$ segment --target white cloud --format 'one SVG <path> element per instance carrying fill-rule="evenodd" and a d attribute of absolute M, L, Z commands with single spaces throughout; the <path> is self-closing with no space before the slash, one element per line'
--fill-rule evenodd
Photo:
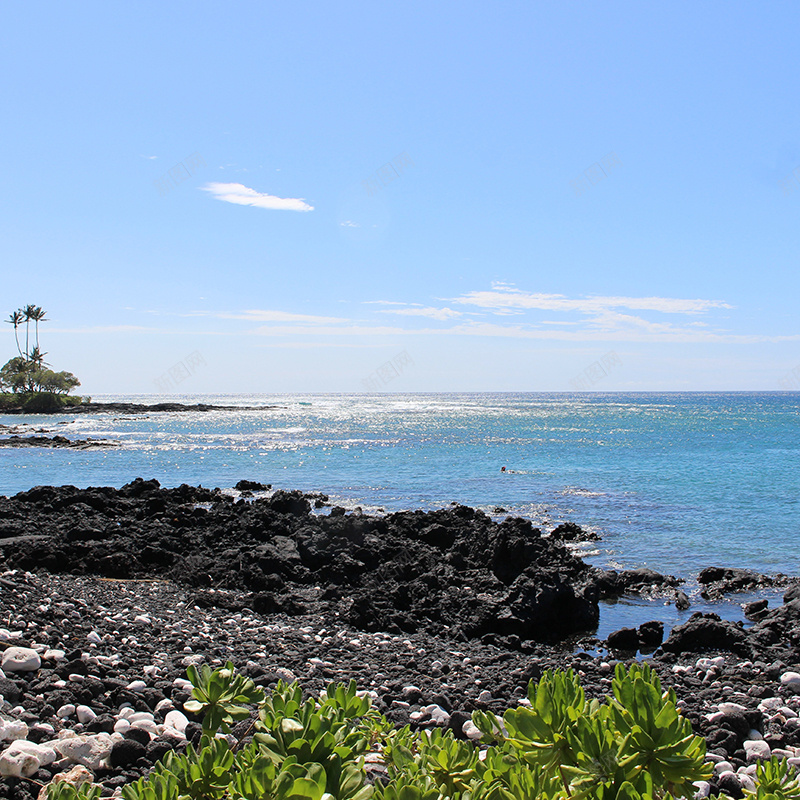
<path fill-rule="evenodd" d="M 609 342 L 736 343 L 740 344 L 765 342 L 800 341 L 800 335 L 784 336 L 742 335 L 685 329 L 668 325 L 648 327 L 646 321 L 640 321 L 643 325 L 613 330 L 593 329 L 563 330 L 545 329 L 532 329 L 521 324 L 509 325 L 474 322 L 463 322 L 450 327 L 409 329 L 385 326 L 371 326 L 354 322 L 346 325 L 328 326 L 278 325 L 262 326 L 251 331 L 249 334 L 266 337 L 307 336 L 345 337 L 408 336 L 461 336 L 575 342 Z"/>
<path fill-rule="evenodd" d="M 345 220 L 340 223 L 339 222 L 340 226 L 346 227 L 357 228 L 361 227 L 360 224 L 351 220 Z"/>
<path fill-rule="evenodd" d="M 457 298 L 452 298 L 451 302 L 479 307 L 498 313 L 508 313 L 515 309 L 559 311 L 575 311 L 585 313 L 595 313 L 614 308 L 626 308 L 632 310 L 687 314 L 701 313 L 714 308 L 733 308 L 725 302 L 713 300 L 654 297 L 595 296 L 579 298 L 569 298 L 563 295 L 525 292 L 511 286 L 499 284 L 494 286 L 492 290 L 469 292 Z"/>
<path fill-rule="evenodd" d="M 413 307 L 380 309 L 379 313 L 409 316 L 420 316 L 440 320 L 444 320 L 463 316 L 462 312 L 456 311 L 449 308 L 421 307 Z"/>
<path fill-rule="evenodd" d="M 260 322 L 300 322 L 314 324 L 328 324 L 342 322 L 347 322 L 349 320 L 342 318 L 299 314 L 275 310 L 255 310 L 247 310 L 237 313 L 221 313 L 213 315 L 220 318 L 229 319 L 239 319 Z"/>
<path fill-rule="evenodd" d="M 220 183 L 212 182 L 200 188 L 211 193 L 216 199 L 236 204 L 274 210 L 309 211 L 313 210 L 313 206 L 308 205 L 303 199 L 289 198 L 282 198 L 259 192 L 240 183 Z"/>

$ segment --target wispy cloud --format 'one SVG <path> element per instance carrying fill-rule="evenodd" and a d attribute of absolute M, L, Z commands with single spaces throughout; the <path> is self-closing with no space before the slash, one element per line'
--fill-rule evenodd
<path fill-rule="evenodd" d="M 222 314 L 217 315 L 222 318 L 250 320 L 260 322 L 300 322 L 314 324 L 320 324 L 343 323 L 349 321 L 343 318 L 300 314 L 275 310 L 255 310 L 246 310 L 238 313 Z"/>
<path fill-rule="evenodd" d="M 453 318 L 462 317 L 464 313 L 445 307 L 443 308 L 410 306 L 408 307 L 379 309 L 379 313 L 409 316 L 418 316 L 441 320 L 445 320 Z"/>
<path fill-rule="evenodd" d="M 301 323 L 318 324 L 344 323 L 350 321 L 344 318 L 325 316 L 300 314 L 278 310 L 262 309 L 251 309 L 233 312 L 213 311 L 195 311 L 184 314 L 181 316 L 204 317 L 211 317 L 221 319 L 235 319 L 256 322 L 274 322 L 289 323 L 296 322 Z"/>
<path fill-rule="evenodd" d="M 259 192 L 240 183 L 221 183 L 211 182 L 200 188 L 214 195 L 216 199 L 231 203 L 273 210 L 308 211 L 313 210 L 313 206 L 309 205 L 299 198 L 283 198 Z"/>
<path fill-rule="evenodd" d="M 383 337 L 459 337 L 573 342 L 596 342 L 747 343 L 800 341 L 800 334 L 767 335 L 754 331 L 734 333 L 725 325 L 731 305 L 721 300 L 648 296 L 640 297 L 609 295 L 575 297 L 559 294 L 527 292 L 507 284 L 494 284 L 490 289 L 471 291 L 446 301 L 439 296 L 437 305 L 385 299 L 362 301 L 360 313 L 343 316 L 323 316 L 276 309 L 248 309 L 232 311 L 200 310 L 181 315 L 220 320 L 237 320 L 245 324 L 250 335 L 287 346 L 305 346 L 321 340 L 354 342 Z M 241 335 L 242 325 L 225 325 L 224 330 L 206 331 L 211 335 Z"/>
<path fill-rule="evenodd" d="M 511 310 L 527 310 L 574 311 L 586 313 L 595 313 L 617 308 L 622 308 L 641 311 L 654 311 L 664 313 L 691 314 L 702 313 L 714 308 L 729 309 L 733 307 L 724 302 L 715 300 L 656 297 L 594 296 L 576 298 L 569 298 L 564 295 L 526 292 L 509 285 L 497 284 L 490 290 L 468 292 L 460 297 L 452 298 L 451 302 L 464 305 L 470 305 L 498 313 L 506 313 Z"/>

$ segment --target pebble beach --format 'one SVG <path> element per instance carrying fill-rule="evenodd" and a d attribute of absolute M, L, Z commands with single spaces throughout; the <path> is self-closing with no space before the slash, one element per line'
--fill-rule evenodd
<path fill-rule="evenodd" d="M 606 641 L 580 635 L 580 621 L 590 616 L 599 596 L 678 594 L 668 575 L 620 573 L 589 567 L 568 549 L 580 527 L 542 532 L 519 518 L 499 523 L 465 506 L 437 512 L 405 512 L 378 519 L 329 505 L 323 495 L 277 491 L 245 481 L 238 499 L 194 487 L 163 489 L 154 481 L 136 481 L 118 490 L 42 487 L 2 501 L 0 632 L 2 659 L 0 726 L 0 796 L 28 800 L 56 775 L 86 768 L 107 797 L 146 772 L 169 750 L 180 750 L 200 736 L 199 719 L 182 708 L 190 693 L 185 670 L 191 664 L 233 665 L 263 688 L 296 679 L 307 693 L 317 693 L 331 682 L 355 680 L 377 708 L 398 725 L 450 728 L 459 738 L 478 738 L 469 716 L 476 708 L 501 712 L 526 701 L 526 686 L 546 669 L 576 669 L 591 697 L 607 693 L 616 662 L 646 657 L 667 685 L 675 687 L 684 713 L 707 742 L 716 777 L 698 788 L 698 797 L 723 790 L 734 797 L 752 784 L 756 761 L 774 754 L 800 765 L 800 602 L 794 582 L 788 581 L 784 604 L 750 609 L 757 620 L 748 626 L 697 612 L 665 637 L 658 621 L 617 632 Z M 257 559 L 249 578 L 232 547 L 219 540 L 221 519 L 242 548 L 253 550 L 247 536 L 260 539 L 263 557 L 271 559 L 267 585 L 258 582 Z M 415 580 L 427 587 L 432 603 L 386 605 L 393 595 L 390 574 L 413 594 Z M 372 531 L 382 531 L 381 568 L 364 564 Z M 204 536 L 218 545 L 216 573 L 204 559 Z M 350 552 L 348 569 L 335 571 L 324 558 L 338 559 Z M 468 578 L 473 594 L 446 602 Z M 539 602 L 539 622 L 526 619 L 523 609 Z M 359 612 L 361 596 L 376 614 Z M 741 587 L 741 574 L 727 576 Z M 173 558 L 158 557 L 159 546 Z"/>

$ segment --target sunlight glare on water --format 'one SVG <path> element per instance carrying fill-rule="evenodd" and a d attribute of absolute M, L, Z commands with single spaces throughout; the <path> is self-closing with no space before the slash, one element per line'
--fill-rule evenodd
<path fill-rule="evenodd" d="M 6 450 L 0 453 L 0 490 L 7 495 L 41 483 L 120 486 L 136 477 L 156 478 L 166 487 L 186 483 L 225 488 L 246 477 L 282 488 L 327 492 L 339 504 L 375 509 L 437 508 L 454 501 L 478 507 L 500 519 L 509 514 L 524 515 L 545 530 L 570 519 L 603 536 L 594 562 L 610 560 L 623 566 L 644 566 L 686 577 L 711 564 L 743 566 L 763 571 L 797 573 L 800 430 L 797 393 L 595 393 L 591 394 L 236 395 L 169 396 L 171 402 L 225 404 L 238 409 L 199 413 L 151 412 L 141 415 L 110 413 L 57 417 L 4 417 L 3 424 L 29 423 L 74 438 L 110 438 L 122 446 L 105 450 Z M 115 397 L 97 401 L 164 402 L 164 396 Z M 246 411 L 250 405 L 276 407 Z"/>

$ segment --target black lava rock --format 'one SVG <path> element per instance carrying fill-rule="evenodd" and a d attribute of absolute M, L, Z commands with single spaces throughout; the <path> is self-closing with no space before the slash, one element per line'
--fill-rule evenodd
<path fill-rule="evenodd" d="M 608 635 L 607 640 L 608 647 L 612 649 L 635 652 L 639 647 L 639 636 L 637 630 L 633 628 L 622 628 Z"/>
<path fill-rule="evenodd" d="M 146 756 L 146 746 L 140 742 L 125 737 L 123 740 L 116 742 L 112 748 L 109 758 L 109 762 L 112 767 L 120 767 L 134 764 L 137 760 Z"/>
<path fill-rule="evenodd" d="M 659 621 L 650 621 L 642 624 L 638 629 L 638 636 L 641 646 L 652 648 L 656 647 L 663 642 L 664 628 L 663 622 Z"/>

